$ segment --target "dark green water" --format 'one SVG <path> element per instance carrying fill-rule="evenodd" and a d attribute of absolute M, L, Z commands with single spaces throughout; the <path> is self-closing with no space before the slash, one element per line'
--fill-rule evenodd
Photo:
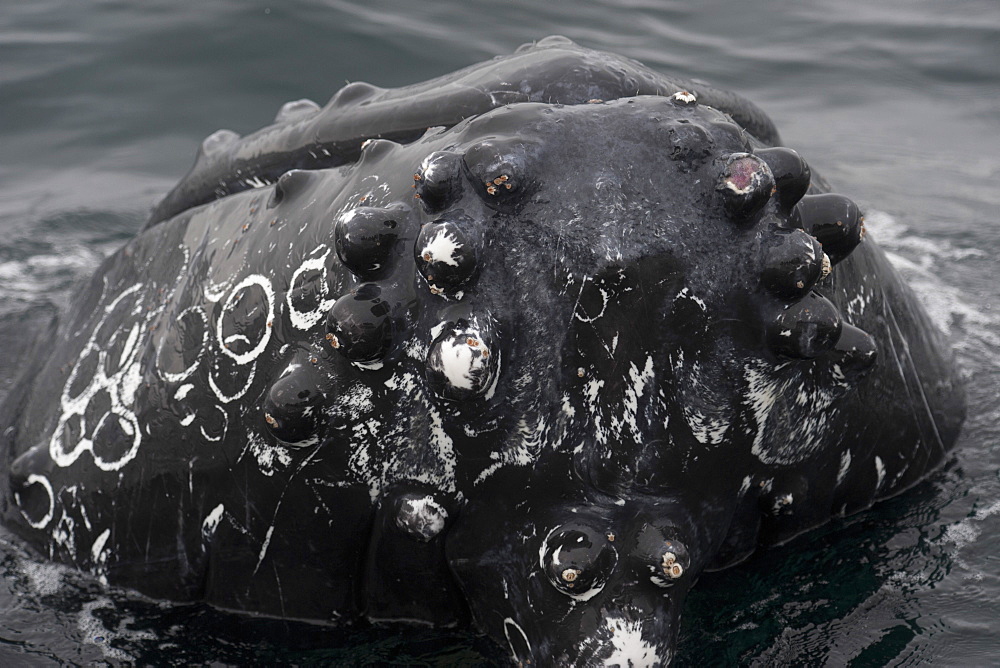
<path fill-rule="evenodd" d="M 703 577 L 688 601 L 679 665 L 1000 665 L 1000 345 L 997 240 L 1000 222 L 1000 5 L 994 0 L 799 1 L 683 4 L 650 0 L 519 2 L 288 1 L 108 2 L 1 0 L 0 5 L 0 396 L 12 389 L 12 367 L 39 314 L 65 305 L 79 282 L 140 227 L 150 206 L 186 171 L 202 138 L 222 126 L 243 134 L 268 123 L 283 101 L 307 97 L 323 102 L 346 81 L 365 80 L 386 87 L 416 82 L 501 53 L 553 32 L 636 58 L 659 70 L 702 79 L 745 94 L 771 113 L 789 144 L 842 191 L 869 207 L 869 228 L 910 280 L 958 350 L 969 379 L 970 415 L 960 446 L 948 466 L 905 495 L 771 550 L 728 572 Z M 504 655 L 473 636 L 385 629 L 330 630 L 284 622 L 253 620 L 197 606 L 169 606 L 105 589 L 84 577 L 29 558 L 6 533 L 0 536 L 0 665 L 124 663 L 246 665 L 500 665 Z"/>

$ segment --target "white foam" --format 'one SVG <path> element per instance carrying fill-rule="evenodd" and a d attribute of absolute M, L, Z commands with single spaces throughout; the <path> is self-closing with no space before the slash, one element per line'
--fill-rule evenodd
<path fill-rule="evenodd" d="M 977 541 L 982 534 L 983 530 L 980 524 L 989 517 L 1000 514 L 1000 500 L 996 500 L 988 507 L 976 511 L 971 517 L 947 527 L 942 536 L 942 542 L 953 543 L 955 547 L 955 562 L 970 572 L 966 577 L 977 580 L 983 579 L 984 574 L 981 570 L 974 567 L 958 555 L 964 547 Z"/>
<path fill-rule="evenodd" d="M 105 658 L 128 663 L 132 663 L 136 660 L 128 653 L 111 645 L 112 641 L 123 638 L 133 641 L 138 640 L 156 640 L 155 636 L 150 632 L 133 630 L 129 628 L 135 621 L 130 617 L 124 617 L 115 629 L 110 629 L 93 613 L 97 610 L 114 608 L 114 603 L 106 597 L 101 597 L 95 600 L 85 603 L 77 618 L 77 627 L 81 634 L 84 643 L 95 645 L 100 648 Z"/>
<path fill-rule="evenodd" d="M 884 211 L 870 211 L 866 215 L 866 226 L 877 231 L 879 244 L 883 247 L 890 262 L 904 277 L 935 324 L 952 338 L 956 338 L 955 325 L 961 322 L 972 336 L 993 347 L 1000 346 L 1000 337 L 996 333 L 1000 324 L 1000 317 L 983 308 L 981 304 L 970 304 L 967 300 L 968 290 L 946 284 L 939 277 L 939 266 L 946 265 L 971 257 L 978 257 L 987 255 L 982 249 L 957 247 L 946 240 L 921 238 Z"/>
<path fill-rule="evenodd" d="M 20 571 L 28 578 L 30 589 L 43 597 L 57 593 L 62 585 L 62 575 L 70 571 L 66 567 L 52 563 L 41 563 L 25 560 L 20 563 Z"/>

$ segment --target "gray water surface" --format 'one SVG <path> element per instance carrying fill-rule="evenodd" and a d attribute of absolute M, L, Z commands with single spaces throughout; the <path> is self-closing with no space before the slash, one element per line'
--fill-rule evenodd
<path fill-rule="evenodd" d="M 1000 662 L 1000 344 L 997 248 L 1000 205 L 1000 4 L 994 0 L 662 2 L 639 0 L 557 2 L 409 1 L 143 1 L 1 0 L 0 5 L 0 396 L 14 390 L 14 366 L 24 344 L 108 255 L 139 230 L 150 208 L 190 166 L 201 139 L 222 126 L 244 134 L 268 123 L 284 101 L 306 97 L 323 103 L 346 81 L 365 80 L 384 87 L 413 83 L 483 60 L 552 33 L 633 57 L 660 71 L 702 79 L 747 95 L 774 117 L 784 139 L 833 184 L 867 208 L 867 224 L 954 343 L 969 380 L 969 419 L 955 456 L 940 472 L 901 496 L 761 554 L 738 568 L 704 577 L 690 596 L 681 637 L 680 665 L 995 665 Z M 280 621 L 255 620 L 197 605 L 171 606 L 114 590 L 26 554 L 11 536 L 0 532 L 0 665 L 127 664 L 502 665 L 504 654 L 473 635 L 389 629 L 335 631 Z"/>

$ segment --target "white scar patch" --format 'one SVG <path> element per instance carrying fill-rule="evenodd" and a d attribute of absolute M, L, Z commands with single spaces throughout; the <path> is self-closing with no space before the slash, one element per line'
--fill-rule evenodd
<path fill-rule="evenodd" d="M 448 514 L 445 508 L 435 501 L 431 495 L 416 499 L 408 499 L 403 502 L 396 523 L 406 530 L 411 530 L 419 536 L 422 540 L 427 541 L 435 537 L 444 529 Z"/>
<path fill-rule="evenodd" d="M 514 660 L 520 663 L 524 661 L 527 657 L 523 657 L 519 656 L 518 650 L 515 646 L 512 637 L 519 637 L 530 657 L 531 651 L 531 646 L 526 635 L 521 627 L 511 618 L 508 617 L 504 619 L 504 632 L 513 656 Z"/>
<path fill-rule="evenodd" d="M 705 302 L 690 291 L 688 287 L 684 287 L 676 295 L 675 299 L 688 299 L 694 302 L 703 311 L 707 311 L 707 307 Z"/>
<path fill-rule="evenodd" d="M 706 415 L 697 411 L 684 406 L 682 413 L 693 435 L 698 442 L 707 445 L 717 445 L 722 443 L 730 425 L 726 420 Z"/>
<path fill-rule="evenodd" d="M 105 529 L 95 540 L 91 547 L 92 571 L 98 576 L 98 580 L 103 584 L 107 585 L 107 562 L 109 555 L 109 550 L 106 550 L 106 545 L 110 535 L 110 529 Z"/>
<path fill-rule="evenodd" d="M 329 290 L 327 282 L 327 273 L 326 260 L 330 253 L 329 249 L 320 256 L 303 261 L 293 274 L 290 281 L 290 286 L 286 296 L 286 304 L 290 322 L 296 329 L 309 330 L 323 319 L 336 300 L 328 298 Z M 311 311 L 298 311 L 292 301 L 294 290 L 301 276 L 309 271 L 315 271 L 321 273 L 317 284 L 320 303 Z"/>
<path fill-rule="evenodd" d="M 171 383 L 180 382 L 186 379 L 196 370 L 205 351 L 208 342 L 209 330 L 207 319 L 202 308 L 194 305 L 183 310 L 174 318 L 175 322 L 172 327 L 176 326 L 180 323 L 190 314 L 196 315 L 200 319 L 202 326 L 202 339 L 195 360 L 185 369 L 178 372 L 168 372 L 164 370 L 161 358 L 167 340 L 166 336 L 160 338 L 157 348 L 157 369 L 161 377 L 166 381 Z M 185 385 L 178 389 L 177 400 L 183 399 L 187 392 L 180 393 L 184 387 L 191 388 L 191 385 Z"/>
<path fill-rule="evenodd" d="M 840 466 L 837 476 L 837 485 L 841 484 L 845 478 L 851 465 L 851 459 L 852 459 L 850 450 L 845 450 L 841 457 Z"/>
<path fill-rule="evenodd" d="M 253 383 L 257 366 L 255 361 L 250 368 L 248 377 L 243 387 L 237 390 L 234 394 L 230 395 L 225 394 L 219 387 L 215 379 L 213 371 L 209 371 L 208 378 L 210 388 L 219 400 L 223 403 L 229 403 L 242 397 L 249 389 Z"/>
<path fill-rule="evenodd" d="M 459 262 L 456 258 L 456 252 L 463 248 L 457 240 L 449 231 L 442 229 L 437 232 L 420 251 L 420 255 L 428 262 L 435 262 L 457 267 Z"/>
<path fill-rule="evenodd" d="M 146 331 L 145 324 L 153 315 L 147 313 L 137 295 L 145 286 L 141 282 L 127 288 L 105 307 L 103 316 L 94 328 L 66 382 L 60 397 L 62 413 L 49 441 L 49 455 L 58 467 L 70 466 L 85 452 L 90 452 L 96 465 L 103 471 L 118 471 L 137 455 L 142 438 L 132 404 L 141 379 L 141 357 L 147 340 L 140 341 L 140 333 Z M 130 328 L 121 327 L 113 332 L 110 341 L 98 341 L 105 323 L 119 308 L 138 319 Z M 107 411 L 87 422 L 87 406 L 99 393 L 106 396 L 110 405 Z M 107 459 L 95 453 L 95 441 L 98 445 L 123 444 L 128 448 L 116 457 Z M 117 353 L 112 353 L 114 342 L 120 341 L 123 335 L 125 343 Z M 81 381 L 88 376 L 87 385 L 80 389 Z"/>
<path fill-rule="evenodd" d="M 600 318 L 605 314 L 610 298 L 608 292 L 602 288 L 597 288 L 602 298 L 602 303 L 600 311 L 596 315 L 590 316 L 582 315 L 579 307 L 583 292 L 586 287 L 587 281 L 592 279 L 586 278 L 581 286 L 580 292 L 577 298 L 577 302 L 574 308 L 574 317 L 581 322 L 588 323 L 594 322 Z"/>
<path fill-rule="evenodd" d="M 757 426 L 751 451 L 765 464 L 790 465 L 806 460 L 821 450 L 831 434 L 831 425 L 836 423 L 837 410 L 835 404 L 838 388 L 823 388 L 806 369 L 796 366 L 774 365 L 764 360 L 753 360 L 744 367 L 744 379 L 747 384 L 746 402 L 753 412 Z M 793 400 L 798 418 L 791 422 L 784 421 L 780 412 Z M 774 420 L 771 413 L 779 410 Z"/>
<path fill-rule="evenodd" d="M 662 665 L 654 644 L 646 640 L 642 636 L 641 622 L 608 616 L 605 620 L 605 625 L 610 633 L 610 640 L 613 647 L 613 653 L 603 661 L 605 666 L 618 668 Z"/>
<path fill-rule="evenodd" d="M 271 476 L 279 468 L 283 468 L 291 464 L 291 455 L 285 447 L 268 443 L 265 439 L 254 433 L 250 433 L 247 437 L 249 450 L 257 460 L 260 470 L 265 476 Z"/>
<path fill-rule="evenodd" d="M 254 333 L 259 335 L 256 345 L 249 351 L 238 354 L 229 349 L 223 335 L 223 323 L 225 314 L 236 306 L 237 298 L 241 291 L 255 285 L 261 288 L 265 295 L 267 304 L 266 323 L 272 323 L 274 314 L 275 296 L 269 279 L 263 275 L 253 274 L 246 277 L 232 289 L 221 310 L 216 325 L 216 333 L 221 352 L 235 360 L 237 364 L 242 365 L 255 361 L 265 349 L 270 339 L 273 328 L 266 325 L 262 327 L 262 331 Z"/>
<path fill-rule="evenodd" d="M 493 464 L 484 469 L 476 479 L 474 484 L 479 484 L 502 468 L 512 466 L 530 466 L 536 461 L 544 444 L 548 442 L 547 437 L 549 430 L 548 423 L 543 415 L 537 415 L 534 421 L 529 424 L 527 416 L 522 416 L 518 422 L 516 431 L 511 439 L 504 448 L 490 453 L 490 459 L 494 460 Z"/>
<path fill-rule="evenodd" d="M 48 479 L 43 476 L 36 474 L 29 474 L 27 478 L 27 486 L 36 484 L 40 485 L 46 492 L 48 500 L 48 508 L 46 513 L 41 519 L 34 521 L 23 511 L 23 504 L 19 492 L 15 491 L 14 494 L 15 500 L 18 506 L 22 507 L 21 512 L 27 522 L 35 529 L 44 529 L 51 520 L 54 512 L 54 495 L 52 487 Z"/>
<path fill-rule="evenodd" d="M 212 538 L 222 518 L 224 511 L 224 504 L 219 504 L 204 518 L 202 525 L 202 539 L 207 542 Z"/>
<path fill-rule="evenodd" d="M 482 342 L 483 338 L 478 330 L 470 329 L 461 333 L 466 337 L 446 338 L 440 342 L 440 356 L 442 364 L 442 370 L 450 385 L 455 388 L 471 390 L 475 388 L 474 379 L 487 365 L 487 356 L 489 352 Z M 468 341 L 475 341 L 475 346 L 469 344 Z"/>
<path fill-rule="evenodd" d="M 653 359 L 648 355 L 641 372 L 634 362 L 630 362 L 628 376 L 632 383 L 625 386 L 620 415 L 612 413 L 609 420 L 612 433 L 617 438 L 622 438 L 625 426 L 629 429 L 632 438 L 637 443 L 643 443 L 643 432 L 640 428 L 639 417 L 640 400 L 646 392 L 647 387 L 654 377 Z"/>

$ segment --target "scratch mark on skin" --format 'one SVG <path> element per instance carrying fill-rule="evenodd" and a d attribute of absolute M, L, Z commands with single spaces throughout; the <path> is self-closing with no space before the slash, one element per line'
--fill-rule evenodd
<path fill-rule="evenodd" d="M 881 487 L 885 477 L 885 468 L 881 458 L 879 456 L 875 456 L 874 461 L 876 469 L 877 478 L 876 487 L 876 491 Z"/>
<path fill-rule="evenodd" d="M 314 449 L 309 454 L 299 465 L 286 481 L 281 494 L 275 506 L 270 524 L 262 544 L 255 567 L 251 575 L 255 577 L 266 555 L 276 522 L 278 513 L 285 496 L 293 481 L 298 475 L 311 461 L 319 451 L 319 449 Z"/>
<path fill-rule="evenodd" d="M 942 439 L 933 413 L 930 408 L 917 371 L 913 362 L 912 356 L 907 352 L 908 365 L 916 380 L 917 389 L 936 438 L 941 453 L 943 454 L 946 449 Z M 883 287 L 883 303 L 895 330 L 901 341 L 907 340 L 902 333 L 895 315 L 889 303 Z M 893 338 L 891 335 L 888 339 L 898 366 L 902 374 L 902 368 Z M 909 388 L 904 376 L 903 380 L 909 396 Z M 910 406 L 914 407 L 914 402 L 910 401 Z M 914 411 L 915 421 L 917 417 Z"/>
<path fill-rule="evenodd" d="M 568 222 L 564 219 L 560 218 L 559 226 L 557 234 L 557 239 L 553 262 L 553 280 L 558 281 L 558 265 L 561 258 L 560 253 L 562 245 L 562 241 L 565 227 Z"/>
<path fill-rule="evenodd" d="M 848 448 L 842 455 L 836 481 L 837 486 L 841 484 L 846 476 L 850 467 L 852 457 L 851 452 Z"/>
<path fill-rule="evenodd" d="M 281 618 L 287 618 L 285 607 L 283 591 L 279 575 L 276 564 L 272 562 L 272 570 L 274 574 L 275 580 L 278 590 L 278 598 L 281 609 Z"/>
<path fill-rule="evenodd" d="M 586 285 L 588 278 L 584 276 L 581 286 L 580 290 L 577 297 L 570 314 L 570 319 L 566 326 L 567 328 L 571 327 L 581 300 L 582 296 L 583 290 Z"/>
<path fill-rule="evenodd" d="M 212 538 L 223 516 L 224 510 L 224 504 L 220 503 L 204 518 L 202 525 L 202 540 L 206 543 Z"/>
<path fill-rule="evenodd" d="M 515 630 L 520 636 L 523 641 L 525 647 L 530 655 L 531 651 L 531 646 L 526 634 L 523 630 L 511 617 L 506 617 L 503 622 L 505 635 L 507 639 L 509 648 L 510 648 L 515 661 L 522 662 L 525 658 L 519 656 L 517 651 L 511 638 L 511 629 Z"/>

